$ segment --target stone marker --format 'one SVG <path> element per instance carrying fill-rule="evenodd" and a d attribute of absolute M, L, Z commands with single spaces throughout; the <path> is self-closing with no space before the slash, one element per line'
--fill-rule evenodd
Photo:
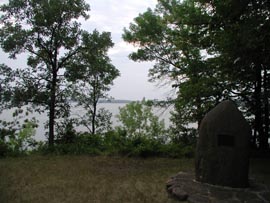
<path fill-rule="evenodd" d="M 199 140 L 197 146 L 195 172 L 195 179 L 193 172 L 185 173 L 181 172 L 172 177 L 166 182 L 166 187 L 169 197 L 182 201 L 187 201 L 191 203 L 215 203 L 250 202 L 270 203 L 270 192 L 267 186 L 251 179 L 249 184 L 248 176 L 249 162 L 249 143 L 251 135 L 251 129 L 241 113 L 231 101 L 224 101 L 217 106 L 207 114 L 201 123 L 199 131 Z"/>
<path fill-rule="evenodd" d="M 191 203 L 252 203 L 270 203 L 270 192 L 268 187 L 264 184 L 255 181 L 251 179 L 249 188 L 238 188 L 226 187 L 202 183 L 194 180 L 194 174 L 191 172 L 183 173 L 185 172 L 182 172 L 170 177 L 166 184 L 166 188 L 170 198 Z"/>
<path fill-rule="evenodd" d="M 200 125 L 199 132 L 199 139 L 197 144 L 195 164 L 195 172 L 196 180 L 200 182 L 223 186 L 238 188 L 244 188 L 249 186 L 248 178 L 249 168 L 249 143 L 251 135 L 251 129 L 243 116 L 232 101 L 224 101 L 211 110 L 203 119 Z"/>

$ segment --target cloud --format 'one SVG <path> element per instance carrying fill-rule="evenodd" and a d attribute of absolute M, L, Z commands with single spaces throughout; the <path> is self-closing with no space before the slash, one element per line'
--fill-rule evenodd
<path fill-rule="evenodd" d="M 128 27 L 135 17 L 136 17 L 141 13 L 145 12 L 149 7 L 154 8 L 157 3 L 157 0 L 125 0 L 121 1 L 117 0 L 86 0 L 86 2 L 90 4 L 91 10 L 89 13 L 90 18 L 86 21 L 81 18 L 79 20 L 82 24 L 82 28 L 90 32 L 96 29 L 100 32 L 106 31 L 107 32 L 111 32 L 112 39 L 115 44 L 113 48 L 109 50 L 109 55 L 112 60 L 112 62 L 121 73 L 121 77 L 117 78 L 114 83 L 115 84 L 112 88 L 110 95 L 116 98 L 129 99 L 141 99 L 144 97 L 149 98 L 164 98 L 169 89 L 159 89 L 153 84 L 148 82 L 148 71 L 154 64 L 145 62 L 137 63 L 128 59 L 128 55 L 134 51 L 136 51 L 136 47 L 123 41 L 122 38 L 123 28 Z M 22 64 L 26 64 L 26 55 L 23 55 L 17 60 L 10 61 L 5 54 L 0 50 L 0 55 L 4 63 L 11 64 L 15 67 L 22 66 Z M 8 2 L 7 0 L 0 0 L 0 4 Z"/>
<path fill-rule="evenodd" d="M 108 53 L 110 57 L 126 57 L 132 52 L 136 51 L 138 49 L 132 45 L 127 43 L 123 41 L 119 41 L 121 42 L 116 43 L 114 47 L 111 49 L 110 49 Z"/>
<path fill-rule="evenodd" d="M 141 13 L 145 12 L 149 7 L 154 8 L 157 3 L 157 0 L 127 0 L 123 1 L 115 0 L 87 0 L 87 3 L 89 3 L 91 8 L 90 14 L 90 18 L 87 22 L 82 22 L 83 28 L 90 31 L 96 29 L 100 32 L 104 31 L 112 33 L 112 39 L 115 45 L 109 52 L 110 57 L 122 57 L 126 58 L 129 54 L 137 49 L 137 48 L 130 44 L 126 43 L 122 40 L 123 28 L 128 27 L 135 17 L 136 17 Z"/>
<path fill-rule="evenodd" d="M 111 32 L 113 41 L 116 45 L 111 49 L 109 51 L 109 55 L 112 60 L 112 62 L 121 73 L 121 77 L 117 78 L 114 83 L 110 95 L 116 98 L 141 99 L 144 97 L 149 98 L 166 98 L 170 88 L 164 88 L 160 89 L 154 84 L 148 82 L 148 70 L 153 67 L 153 63 L 145 62 L 137 63 L 128 59 L 128 55 L 138 49 L 132 45 L 127 43 L 122 40 L 123 28 L 126 27 L 128 28 L 130 23 L 141 13 L 147 11 L 147 8 L 154 8 L 157 3 L 157 0 L 127 0 L 123 1 L 115 0 L 89 0 L 88 2 L 91 8 L 90 18 L 87 22 L 83 23 L 83 28 L 90 31 L 96 29 L 100 32 L 104 31 Z"/>
<path fill-rule="evenodd" d="M 139 13 L 145 12 L 149 6 L 153 8 L 156 4 L 158 0 L 127 0 L 123 1 L 115 0 L 89 0 L 87 1 L 90 5 L 91 9 L 90 15 L 90 19 L 83 25 L 87 28 L 93 29 L 95 26 L 98 30 L 107 31 L 120 34 L 122 33 L 124 27 L 128 27 L 129 23 L 136 17 L 137 17 Z"/>

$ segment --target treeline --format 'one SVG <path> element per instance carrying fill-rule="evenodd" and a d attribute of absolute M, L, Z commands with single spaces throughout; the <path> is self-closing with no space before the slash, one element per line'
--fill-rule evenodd
<path fill-rule="evenodd" d="M 13 127 L 14 122 L 8 123 L 4 123 L 6 127 L 2 127 L 0 133 L 6 135 L 8 139 L 0 138 L 0 157 L 11 156 L 18 156 L 30 154 L 49 154 L 64 155 L 66 154 L 79 155 L 83 154 L 88 155 L 117 155 L 143 157 L 155 156 L 170 157 L 193 157 L 194 153 L 195 140 L 195 132 L 193 136 L 187 135 L 185 140 L 178 140 L 170 130 L 165 128 L 164 121 L 153 114 L 153 106 L 148 102 L 144 100 L 140 102 L 131 102 L 122 107 L 117 117 L 120 125 L 114 128 L 111 127 L 110 117 L 107 122 L 103 122 L 103 126 L 106 124 L 107 128 L 97 128 L 97 132 L 93 134 L 90 127 L 87 132 L 76 132 L 76 125 L 81 125 L 83 120 L 81 118 L 66 120 L 62 120 L 63 128 L 58 128 L 54 146 L 48 146 L 47 142 L 37 142 L 34 138 L 36 126 L 34 120 L 28 120 L 24 122 L 22 126 Z M 24 112 L 20 111 L 13 116 L 17 117 Z"/>
<path fill-rule="evenodd" d="M 0 110 L 12 107 L 31 106 L 31 111 L 48 112 L 48 149 L 59 149 L 72 143 L 81 143 L 80 149 L 84 148 L 84 144 L 93 142 L 103 152 L 116 148 L 120 151 L 142 145 L 137 143 L 144 143 L 149 147 L 156 146 L 156 141 L 163 146 L 170 144 L 186 145 L 194 142 L 194 129 L 189 128 L 190 122 L 199 124 L 205 114 L 222 100 L 228 99 L 233 100 L 244 114 L 252 128 L 252 146 L 263 151 L 269 150 L 269 107 L 270 73 L 269 66 L 270 48 L 270 5 L 267 0 L 246 0 L 242 1 L 230 0 L 223 1 L 197 0 L 159 0 L 154 10 L 150 9 L 136 17 L 129 27 L 124 29 L 123 39 L 139 48 L 129 55 L 133 61 L 152 61 L 156 64 L 149 71 L 150 81 L 170 84 L 177 91 L 176 98 L 169 99 L 166 104 L 173 104 L 175 108 L 172 114 L 172 125 L 169 132 L 170 138 L 162 141 L 153 135 L 149 135 L 149 128 L 143 133 L 140 126 L 117 130 L 110 128 L 110 113 L 104 109 L 98 110 L 97 106 L 100 99 L 108 99 L 107 94 L 114 81 L 121 73 L 112 65 L 107 50 L 113 46 L 110 33 L 95 30 L 91 33 L 82 29 L 78 19 L 88 19 L 90 7 L 84 0 L 62 1 L 9 0 L 9 3 L 1 5 L 0 34 L 1 49 L 14 59 L 21 53 L 28 53 L 27 64 L 13 69 L 4 64 L 0 64 Z M 1 122 L 1 145 L 10 149 L 9 145 L 22 150 L 24 140 L 28 139 L 37 123 L 33 118 L 14 130 L 13 123 Z M 70 115 L 70 100 L 75 101 L 86 110 L 76 122 Z M 86 126 L 88 134 L 78 135 L 72 127 L 75 123 Z M 162 132 L 161 125 L 152 116 L 146 116 L 156 123 L 154 135 Z M 138 112 L 134 111 L 130 117 L 136 117 Z M 113 144 L 108 144 L 111 138 Z M 118 144 L 125 141 L 124 145 Z M 20 110 L 14 114 L 20 114 Z"/>
<path fill-rule="evenodd" d="M 4 64 L 0 64 L 0 85 L 1 93 L 0 98 L 1 110 L 12 107 L 20 107 L 26 105 L 30 105 L 32 111 L 41 112 L 48 112 L 48 123 L 46 124 L 48 131 L 48 143 L 50 147 L 54 146 L 57 135 L 64 131 L 71 119 L 70 116 L 71 101 L 76 101 L 77 104 L 85 108 L 85 112 L 81 115 L 83 124 L 88 127 L 92 134 L 98 133 L 99 128 L 106 128 L 107 119 L 111 113 L 103 109 L 97 110 L 98 100 L 108 98 L 107 92 L 109 91 L 114 79 L 120 75 L 119 71 L 112 64 L 108 54 L 108 49 L 114 46 L 111 37 L 111 33 L 107 32 L 99 33 L 96 29 L 92 33 L 81 29 L 81 25 L 78 20 L 83 19 L 87 20 L 89 16 L 90 6 L 83 0 L 69 1 L 60 1 L 56 0 L 46 1 L 24 0 L 10 0 L 9 3 L 1 5 L 0 9 L 1 13 L 0 26 L 0 39 L 1 47 L 4 52 L 8 53 L 10 58 L 15 59 L 18 54 L 27 53 L 27 64 L 22 64 L 22 67 L 11 68 Z M 8 140 L 12 137 L 12 133 L 6 131 L 0 135 L 3 140 Z M 7 123 L 2 123 L 6 129 L 13 124 Z"/>

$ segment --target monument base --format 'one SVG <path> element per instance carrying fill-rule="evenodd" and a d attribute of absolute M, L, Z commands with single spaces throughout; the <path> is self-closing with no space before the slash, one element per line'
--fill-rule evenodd
<path fill-rule="evenodd" d="M 166 184 L 167 191 L 170 196 L 171 197 L 180 201 L 187 201 L 191 203 L 214 203 L 218 202 L 227 203 L 240 203 L 242 202 L 253 203 L 257 202 L 264 203 L 270 202 L 270 193 L 269 188 L 265 185 L 257 182 L 253 180 L 250 180 L 250 188 L 234 188 L 218 186 L 208 184 L 195 181 L 195 175 L 192 173 L 185 173 L 181 172 L 176 175 L 171 177 Z"/>

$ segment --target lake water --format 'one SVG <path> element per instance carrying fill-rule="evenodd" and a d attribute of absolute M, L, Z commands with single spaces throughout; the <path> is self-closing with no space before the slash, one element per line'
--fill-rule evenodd
<path fill-rule="evenodd" d="M 46 113 L 38 114 L 40 113 L 34 113 L 28 115 L 18 121 L 22 121 L 27 118 L 30 119 L 34 117 L 39 121 L 38 125 L 39 125 L 36 131 L 35 139 L 39 141 L 43 141 L 48 139 L 45 136 L 45 132 L 48 131 L 44 129 L 44 124 L 47 122 L 48 118 Z M 121 125 L 116 117 L 119 113 L 119 107 L 123 107 L 127 104 L 123 103 L 102 103 L 98 105 L 98 108 L 104 108 L 108 110 L 112 113 L 112 125 L 113 127 Z M 153 108 L 153 113 L 157 116 L 158 116 L 160 120 L 164 119 L 165 125 L 168 128 L 170 124 L 170 112 L 172 111 L 173 107 L 168 107 L 170 108 Z M 11 121 L 14 119 L 12 115 L 14 111 L 14 109 L 10 109 L 12 110 L 4 110 L 0 115 L 0 120 Z M 75 107 L 71 109 L 71 114 L 73 117 L 77 117 L 77 115 L 81 115 L 84 114 L 85 110 L 81 107 Z M 85 127 L 79 127 L 75 130 L 82 131 L 87 131 Z M 24 111 L 27 107 L 23 107 Z"/>

